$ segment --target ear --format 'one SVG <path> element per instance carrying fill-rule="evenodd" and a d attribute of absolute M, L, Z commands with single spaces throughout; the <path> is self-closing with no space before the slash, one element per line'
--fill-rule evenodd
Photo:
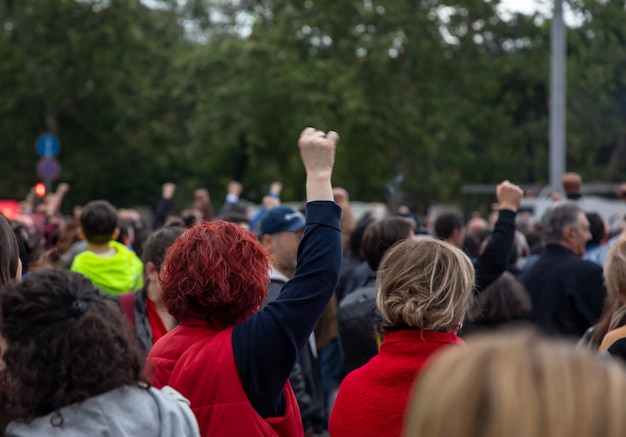
<path fill-rule="evenodd" d="M 111 238 L 113 240 L 117 240 L 119 236 L 120 232 L 120 229 L 116 227 Z"/>
<path fill-rule="evenodd" d="M 462 245 L 463 242 L 461 240 L 462 232 L 462 228 L 454 228 L 448 240 L 451 242 L 455 243 L 457 245 Z"/>
<path fill-rule="evenodd" d="M 77 236 L 78 234 L 79 239 L 84 240 L 85 240 L 85 235 L 83 230 L 82 227 L 78 227 L 77 232 Z"/>
<path fill-rule="evenodd" d="M 155 267 L 154 263 L 152 262 L 147 262 L 144 267 L 145 269 L 146 274 L 149 280 L 154 282 L 158 281 L 158 278 L 159 272 Z"/>
<path fill-rule="evenodd" d="M 562 241 L 570 241 L 571 237 L 572 238 L 574 230 L 573 229 L 571 226 L 565 226 L 562 231 Z"/>
<path fill-rule="evenodd" d="M 261 242 L 262 246 L 266 249 L 267 252 L 271 254 L 273 251 L 273 239 L 271 235 L 266 234 L 261 237 Z"/>

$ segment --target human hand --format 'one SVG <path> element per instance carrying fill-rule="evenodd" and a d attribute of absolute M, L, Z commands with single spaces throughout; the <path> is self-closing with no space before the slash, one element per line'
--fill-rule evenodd
<path fill-rule="evenodd" d="M 282 191 L 283 187 L 283 184 L 279 181 L 274 181 L 270 186 L 269 193 L 276 195 L 280 195 Z"/>
<path fill-rule="evenodd" d="M 64 194 L 68 192 L 70 188 L 70 186 L 68 183 L 62 182 L 64 183 L 60 183 L 57 187 L 57 193 L 61 193 Z"/>
<path fill-rule="evenodd" d="M 340 206 L 348 205 L 349 203 L 349 195 L 346 189 L 345 189 L 341 187 L 337 187 L 333 188 L 333 195 L 335 203 L 336 203 Z"/>
<path fill-rule="evenodd" d="M 176 186 L 175 184 L 170 182 L 167 182 L 163 184 L 162 189 L 162 197 L 166 199 L 170 199 L 173 197 L 176 190 Z"/>
<path fill-rule="evenodd" d="M 243 187 L 241 183 L 233 180 L 228 183 L 227 188 L 227 194 L 229 195 L 233 195 L 237 197 L 239 197 L 242 191 Z"/>
<path fill-rule="evenodd" d="M 300 136 L 298 143 L 301 159 L 305 168 L 307 178 L 306 183 L 307 201 L 328 200 L 333 200 L 331 180 L 334 163 L 336 146 L 339 141 L 339 137 L 337 133 L 333 131 L 326 133 L 309 127 L 303 130 Z"/>
<path fill-rule="evenodd" d="M 523 193 L 522 189 L 518 186 L 509 182 L 507 179 L 497 186 L 496 193 L 497 198 L 499 203 L 500 209 L 507 209 L 516 212 L 523 197 Z"/>
<path fill-rule="evenodd" d="M 262 204 L 265 210 L 269 210 L 275 207 L 280 206 L 280 200 L 274 197 L 270 196 L 264 196 L 262 200 Z"/>
<path fill-rule="evenodd" d="M 325 132 L 308 127 L 301 134 L 298 143 L 301 158 L 308 176 L 330 176 L 334 167 L 335 151 L 336 146 L 339 141 L 339 137 L 337 133 L 333 131 Z"/>

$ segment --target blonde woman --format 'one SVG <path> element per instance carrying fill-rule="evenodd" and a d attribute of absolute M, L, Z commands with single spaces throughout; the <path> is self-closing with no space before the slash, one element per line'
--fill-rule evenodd
<path fill-rule="evenodd" d="M 605 304 L 605 312 L 602 317 L 595 330 L 593 335 L 600 344 L 599 349 L 600 352 L 610 350 L 611 346 L 619 340 L 626 337 L 626 240 L 623 236 L 612 246 L 607 255 L 604 267 L 604 274 L 607 291 L 607 300 Z"/>
<path fill-rule="evenodd" d="M 565 340 L 542 338 L 530 330 L 478 336 L 470 340 L 467 348 L 450 349 L 434 357 L 417 381 L 407 416 L 403 437 L 498 437 L 507 436 L 542 437 L 623 437 L 626 433 L 626 415 L 622 414 L 626 401 L 626 372 L 613 360 L 604 360 L 592 351 L 576 348 Z"/>
<path fill-rule="evenodd" d="M 404 240 L 387 251 L 380 264 L 376 280 L 376 303 L 382 317 L 385 336 L 378 355 L 346 377 L 340 387 L 330 418 L 329 430 L 332 437 L 357 436 L 399 436 L 406 405 L 413 381 L 428 358 L 435 352 L 448 345 L 462 345 L 463 341 L 456 335 L 468 311 L 475 280 L 474 269 L 468 257 L 459 249 L 448 243 L 430 238 L 422 238 L 418 240 Z"/>

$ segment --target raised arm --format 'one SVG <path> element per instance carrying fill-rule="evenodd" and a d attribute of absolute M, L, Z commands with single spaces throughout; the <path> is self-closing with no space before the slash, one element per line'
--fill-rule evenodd
<path fill-rule="evenodd" d="M 154 230 L 160 229 L 165 223 L 173 207 L 173 199 L 176 189 L 176 184 L 169 182 L 162 185 L 162 196 L 153 213 L 152 222 L 153 231 Z"/>
<path fill-rule="evenodd" d="M 298 250 L 297 266 L 294 277 L 285 285 L 279 297 L 249 319 L 235 327 L 233 331 L 233 349 L 237 366 L 244 389 L 253 407 L 263 417 L 280 416 L 283 411 L 283 389 L 300 352 L 314 328 L 332 294 L 338 279 L 341 262 L 341 238 L 339 222 L 341 210 L 333 201 L 331 178 L 338 135 L 334 132 L 325 133 L 308 127 L 302 133 L 298 142 L 301 158 L 306 171 L 307 211 L 305 231 Z"/>
<path fill-rule="evenodd" d="M 515 230 L 515 216 L 520 203 L 523 196 L 523 192 L 520 187 L 507 181 L 504 181 L 497 186 L 496 194 L 499 204 L 499 216 L 494 228 L 492 236 L 484 251 L 477 260 L 475 265 L 476 271 L 476 291 L 479 292 L 484 289 L 498 278 L 506 269 L 513 245 Z"/>

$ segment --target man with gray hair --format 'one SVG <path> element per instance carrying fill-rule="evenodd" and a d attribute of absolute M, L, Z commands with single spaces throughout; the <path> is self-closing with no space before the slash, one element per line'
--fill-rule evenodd
<path fill-rule="evenodd" d="M 581 259 L 585 252 L 585 245 L 591 238 L 588 221 L 584 212 L 577 203 L 564 202 L 546 211 L 542 217 L 541 224 L 546 245 L 543 253 L 536 262 L 521 275 L 520 280 L 529 292 L 532 302 L 532 310 L 527 319 L 546 332 L 579 337 L 591 326 L 597 322 L 601 314 L 606 293 L 603 283 L 602 268 L 595 263 Z"/>

